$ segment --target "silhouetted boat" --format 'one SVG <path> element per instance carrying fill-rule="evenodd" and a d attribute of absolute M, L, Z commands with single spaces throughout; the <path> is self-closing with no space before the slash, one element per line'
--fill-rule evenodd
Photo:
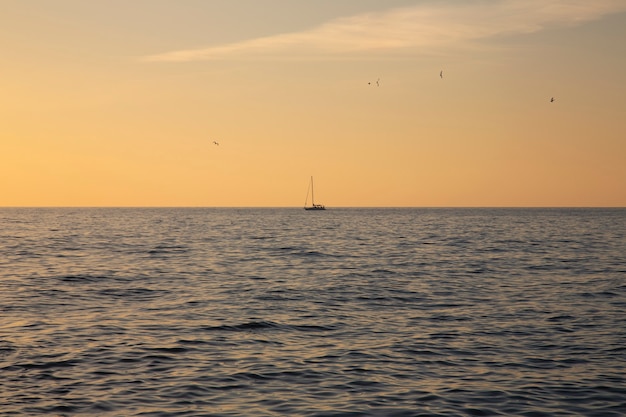
<path fill-rule="evenodd" d="M 305 201 L 304 209 L 307 210 L 325 210 L 325 209 L 324 205 L 320 204 L 315 204 L 314 199 L 313 182 L 313 178 L 311 175 L 311 179 L 309 187 Z M 309 191 L 311 195 L 311 206 L 307 206 Z"/>

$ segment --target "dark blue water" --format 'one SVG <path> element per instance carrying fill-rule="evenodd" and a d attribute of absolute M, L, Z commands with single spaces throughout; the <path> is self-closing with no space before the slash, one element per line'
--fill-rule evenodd
<path fill-rule="evenodd" d="M 339 209 L 313 213 L 298 209 L 16 209 L 0 209 L 0 415 L 5 416 L 510 416 L 620 416 L 626 414 L 626 209 Z"/>

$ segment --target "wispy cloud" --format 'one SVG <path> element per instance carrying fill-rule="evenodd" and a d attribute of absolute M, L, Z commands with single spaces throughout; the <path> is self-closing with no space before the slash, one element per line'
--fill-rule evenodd
<path fill-rule="evenodd" d="M 476 1 L 453 4 L 429 3 L 406 8 L 393 9 L 385 12 L 369 13 L 333 20 L 314 28 L 305 31 L 281 34 L 234 43 L 198 49 L 181 50 L 143 57 L 149 61 L 192 61 L 258 57 L 303 57 L 356 56 L 366 53 L 384 53 L 420 50 L 450 46 L 501 35 L 531 33 L 558 26 L 573 25 L 600 18 L 608 14 L 626 11 L 626 2 L 622 0 L 499 0 L 495 1 Z"/>

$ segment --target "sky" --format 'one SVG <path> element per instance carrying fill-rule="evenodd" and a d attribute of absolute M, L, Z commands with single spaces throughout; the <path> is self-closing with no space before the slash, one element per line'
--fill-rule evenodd
<path fill-rule="evenodd" d="M 303 207 L 310 178 L 314 177 L 316 202 L 332 207 L 626 207 L 626 0 L 92 0 L 0 0 L 0 206 L 172 206 L 195 207 Z"/>

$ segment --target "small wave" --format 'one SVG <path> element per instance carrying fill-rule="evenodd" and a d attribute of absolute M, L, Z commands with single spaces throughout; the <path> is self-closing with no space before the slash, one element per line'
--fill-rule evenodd
<path fill-rule="evenodd" d="M 567 322 L 575 320 L 576 318 L 570 315 L 564 314 L 563 315 L 559 315 L 547 318 L 546 321 L 551 322 L 563 322 L 563 321 Z"/>
<path fill-rule="evenodd" d="M 13 343 L 8 341 L 0 340 L 0 358 L 1 358 L 6 355 L 8 355 L 16 351 L 17 349 Z"/>
<path fill-rule="evenodd" d="M 333 326 L 311 325 L 291 325 L 281 324 L 270 321 L 252 321 L 233 325 L 223 325 L 203 327 L 202 330 L 207 331 L 226 331 L 237 332 L 260 331 L 268 330 L 291 331 L 314 332 L 318 332 L 331 331 L 337 329 Z"/>
<path fill-rule="evenodd" d="M 234 325 L 225 325 L 211 326 L 203 328 L 203 330 L 210 331 L 250 331 L 257 330 L 276 329 L 281 326 L 273 322 L 267 321 L 252 321 L 248 322 Z"/>
<path fill-rule="evenodd" d="M 372 274 L 381 275 L 391 275 L 396 274 L 396 272 L 391 270 L 385 269 L 374 269 L 372 272 Z"/>
<path fill-rule="evenodd" d="M 320 381 L 328 377 L 328 373 L 309 369 L 305 369 L 301 370 L 267 370 L 264 372 L 256 372 L 250 371 L 238 372 L 228 376 L 236 381 L 266 381 L 275 380 L 292 381 L 295 383 L 308 383 L 314 380 Z"/>
<path fill-rule="evenodd" d="M 67 275 L 65 276 L 61 276 L 57 278 L 61 281 L 71 283 L 89 283 L 96 282 L 103 279 L 107 278 L 102 276 L 80 275 Z"/>
<path fill-rule="evenodd" d="M 196 345 L 201 346 L 206 345 L 210 345 L 210 342 L 204 341 L 206 340 L 185 339 L 181 339 L 177 341 L 179 344 L 192 345 Z"/>
<path fill-rule="evenodd" d="M 159 255 L 180 254 L 189 252 L 189 248 L 187 246 L 177 245 L 167 246 L 169 245 L 159 245 L 148 251 L 147 253 L 151 255 Z"/>
<path fill-rule="evenodd" d="M 449 332 L 439 332 L 437 333 L 433 333 L 429 335 L 431 339 L 455 339 L 459 337 L 460 335 L 459 333 Z"/>
<path fill-rule="evenodd" d="M 313 258 L 341 258 L 343 255 L 337 255 L 323 252 L 316 250 L 310 250 L 300 247 L 293 247 L 285 246 L 287 247 L 282 247 L 276 248 L 282 252 L 289 252 L 289 255 L 298 257 Z"/>
<path fill-rule="evenodd" d="M 99 290 L 98 293 L 99 295 L 117 298 L 124 298 L 147 299 L 151 299 L 156 297 L 162 294 L 162 291 L 145 288 L 138 287 L 136 288 L 114 288 Z"/>
<path fill-rule="evenodd" d="M 176 354 L 189 352 L 190 350 L 189 348 L 181 347 L 158 347 L 154 348 L 149 348 L 148 350 L 157 352 L 170 353 Z"/>
<path fill-rule="evenodd" d="M 13 367 L 25 369 L 43 369 L 43 370 L 55 368 L 65 368 L 77 366 L 79 363 L 79 361 L 72 359 L 67 360 L 56 361 L 42 362 L 38 362 L 18 363 L 14 364 Z"/>

